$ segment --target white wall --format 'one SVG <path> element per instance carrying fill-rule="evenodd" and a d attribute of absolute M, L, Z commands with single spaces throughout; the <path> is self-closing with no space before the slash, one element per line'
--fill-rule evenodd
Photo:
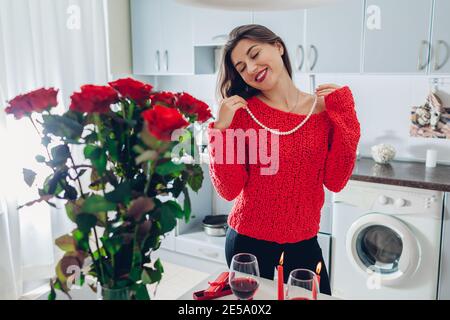
<path fill-rule="evenodd" d="M 109 70 L 112 78 L 117 78 L 122 76 L 132 74 L 131 31 L 131 25 L 130 4 L 129 0 L 106 0 L 106 7 L 108 20 L 107 24 L 108 34 L 108 38 Z"/>

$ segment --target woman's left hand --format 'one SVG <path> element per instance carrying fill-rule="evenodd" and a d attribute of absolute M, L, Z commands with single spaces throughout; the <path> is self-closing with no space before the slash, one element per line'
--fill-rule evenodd
<path fill-rule="evenodd" d="M 321 84 L 323 85 L 319 85 L 316 89 L 315 92 L 318 97 L 324 97 L 338 89 L 342 88 L 341 87 L 335 84 Z"/>

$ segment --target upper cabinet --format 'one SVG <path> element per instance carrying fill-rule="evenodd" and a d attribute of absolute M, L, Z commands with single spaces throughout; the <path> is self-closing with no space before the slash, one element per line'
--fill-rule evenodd
<path fill-rule="evenodd" d="M 362 34 L 363 17 L 362 14 L 363 10 L 364 0 L 350 0 L 334 5 L 307 9 L 306 20 L 306 40 L 305 44 L 306 68 L 306 72 L 324 72 L 329 73 L 333 72 L 354 73 L 360 73 L 361 42 Z"/>
<path fill-rule="evenodd" d="M 365 17 L 364 29 L 365 33 L 364 63 L 363 72 L 370 73 L 409 73 L 426 74 L 427 72 L 430 55 L 430 48 L 429 37 L 431 25 L 430 21 L 432 5 L 432 0 L 366 0 Z"/>
<path fill-rule="evenodd" d="M 251 23 L 252 19 L 252 12 L 229 11 L 225 11 L 213 9 L 195 8 L 192 15 L 193 21 L 194 46 L 219 45 L 224 44 L 227 40 L 230 31 L 237 26 Z"/>
<path fill-rule="evenodd" d="M 145 74 L 146 75 L 158 73 L 161 69 L 160 65 L 161 45 L 161 35 L 160 31 L 161 27 L 159 24 L 160 1 L 148 0 L 133 0 L 130 3 L 131 13 L 132 39 L 133 74 Z M 151 30 L 151 32 L 147 32 L 144 30 Z"/>
<path fill-rule="evenodd" d="M 437 74 L 450 73 L 450 63 L 449 59 L 450 53 L 450 21 L 449 17 L 450 13 L 450 0 L 435 0 L 435 4 L 433 24 L 433 29 L 431 45 L 432 45 L 432 52 L 430 64 L 430 73 Z"/>
<path fill-rule="evenodd" d="M 131 0 L 132 34 L 133 70 L 133 74 L 152 75 L 177 74 L 194 74 L 194 62 L 192 42 L 192 23 L 191 8 L 187 6 L 177 3 L 173 0 Z"/>
<path fill-rule="evenodd" d="M 253 23 L 267 26 L 284 40 L 289 54 L 293 72 L 330 73 L 382 73 L 413 74 L 450 74 L 450 20 L 447 16 L 450 12 L 450 0 L 347 0 L 331 6 L 321 6 L 303 10 L 250 12 L 246 11 L 232 11 L 192 7 L 180 4 L 174 0 L 131 0 L 133 63 L 134 74 L 153 75 L 203 74 L 214 74 L 217 69 L 219 47 L 225 44 L 231 30 L 238 26 Z"/>
<path fill-rule="evenodd" d="M 299 71 L 303 71 L 305 67 L 304 33 L 303 31 L 305 10 L 291 10 L 289 11 L 257 12 L 254 12 L 253 17 L 253 22 L 267 27 L 279 36 L 281 37 L 287 48 L 293 72 Z"/>

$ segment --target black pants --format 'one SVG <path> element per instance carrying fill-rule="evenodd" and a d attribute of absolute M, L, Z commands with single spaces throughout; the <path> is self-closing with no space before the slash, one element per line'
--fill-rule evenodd
<path fill-rule="evenodd" d="M 256 256 L 258 261 L 261 277 L 272 280 L 274 279 L 274 271 L 279 262 L 280 256 L 284 250 L 284 279 L 286 284 L 290 272 L 294 269 L 303 268 L 315 271 L 318 262 L 322 261 L 322 268 L 320 274 L 320 293 L 331 295 L 331 292 L 328 273 L 323 258 L 321 249 L 317 241 L 317 236 L 306 240 L 295 243 L 277 244 L 279 243 L 255 239 L 238 233 L 233 228 L 229 227 L 226 234 L 226 240 L 225 251 L 227 263 L 229 268 L 233 256 L 238 253 L 250 253 Z"/>

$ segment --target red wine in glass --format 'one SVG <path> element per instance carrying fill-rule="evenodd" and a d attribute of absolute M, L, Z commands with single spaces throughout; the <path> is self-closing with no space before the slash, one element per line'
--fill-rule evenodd
<path fill-rule="evenodd" d="M 251 278 L 235 278 L 230 282 L 233 293 L 240 299 L 246 300 L 252 298 L 253 296 L 256 292 L 259 286 L 258 282 L 255 279 Z"/>
<path fill-rule="evenodd" d="M 288 299 L 290 300 L 311 300 L 309 298 L 303 297 L 294 297 L 292 298 Z"/>

